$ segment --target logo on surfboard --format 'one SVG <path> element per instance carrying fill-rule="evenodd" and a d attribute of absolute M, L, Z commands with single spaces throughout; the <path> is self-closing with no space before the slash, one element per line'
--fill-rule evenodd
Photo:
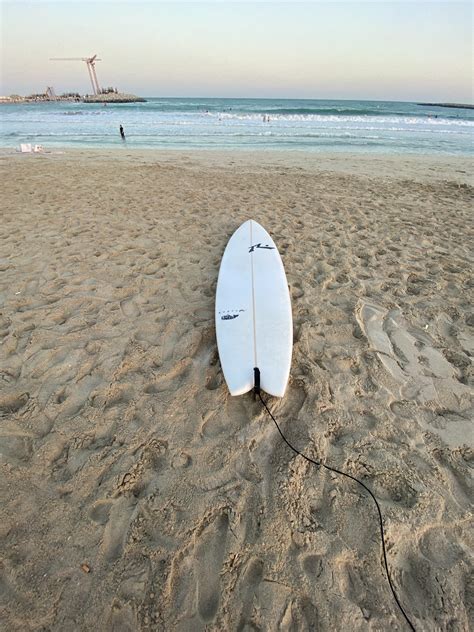
<path fill-rule="evenodd" d="M 239 313 L 246 312 L 243 308 L 238 310 L 223 310 L 219 311 L 219 313 L 221 320 L 232 320 L 236 318 L 241 314 Z"/>
<path fill-rule="evenodd" d="M 273 247 L 271 247 L 267 245 L 263 245 L 263 247 L 261 243 L 257 243 L 259 244 L 252 245 L 249 249 L 249 253 L 255 252 L 253 251 L 256 249 L 268 249 L 266 250 L 276 249 Z"/>

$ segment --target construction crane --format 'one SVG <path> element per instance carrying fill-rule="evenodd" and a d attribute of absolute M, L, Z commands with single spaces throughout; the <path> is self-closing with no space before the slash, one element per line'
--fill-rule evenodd
<path fill-rule="evenodd" d="M 101 90 L 99 86 L 95 70 L 95 65 L 96 61 L 101 61 L 101 59 L 97 59 L 97 55 L 91 57 L 71 58 L 50 58 L 50 60 L 71 61 L 76 61 L 78 60 L 86 62 L 93 90 L 94 95 L 100 94 Z"/>

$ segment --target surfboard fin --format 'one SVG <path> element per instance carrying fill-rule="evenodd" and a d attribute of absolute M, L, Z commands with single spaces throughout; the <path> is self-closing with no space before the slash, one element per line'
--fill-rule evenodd
<path fill-rule="evenodd" d="M 253 391 L 254 393 L 254 397 L 259 394 L 260 394 L 260 371 L 258 367 L 254 367 L 254 387 Z"/>

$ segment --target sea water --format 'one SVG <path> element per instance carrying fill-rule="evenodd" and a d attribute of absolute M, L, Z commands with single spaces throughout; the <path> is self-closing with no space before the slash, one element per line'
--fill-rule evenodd
<path fill-rule="evenodd" d="M 104 148 L 217 149 L 337 151 L 392 153 L 416 153 L 468 155 L 473 153 L 474 110 L 419 105 L 415 103 L 367 101 L 259 99 L 181 98 L 149 98 L 146 103 L 115 104 L 91 104 L 67 102 L 0 104 L 0 147 L 18 147 L 21 142 L 40 144 L 47 148 L 71 147 L 86 148 Z M 122 141 L 119 131 L 120 124 L 124 127 L 126 141 Z"/>

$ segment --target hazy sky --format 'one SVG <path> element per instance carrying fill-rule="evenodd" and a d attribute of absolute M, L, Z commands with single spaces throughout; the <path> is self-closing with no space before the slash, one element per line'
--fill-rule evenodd
<path fill-rule="evenodd" d="M 53 86 L 58 94 L 67 91 L 92 92 L 84 62 L 49 61 L 49 57 L 80 57 L 98 54 L 97 72 L 100 86 L 117 86 L 119 90 L 145 96 L 221 96 L 382 99 L 472 102 L 472 8 L 469 2 L 408 1 L 346 2 L 229 2 L 225 0 L 211 2 L 109 1 L 4 1 L 0 4 L 2 45 L 0 94 L 43 92 L 47 86 Z"/>

